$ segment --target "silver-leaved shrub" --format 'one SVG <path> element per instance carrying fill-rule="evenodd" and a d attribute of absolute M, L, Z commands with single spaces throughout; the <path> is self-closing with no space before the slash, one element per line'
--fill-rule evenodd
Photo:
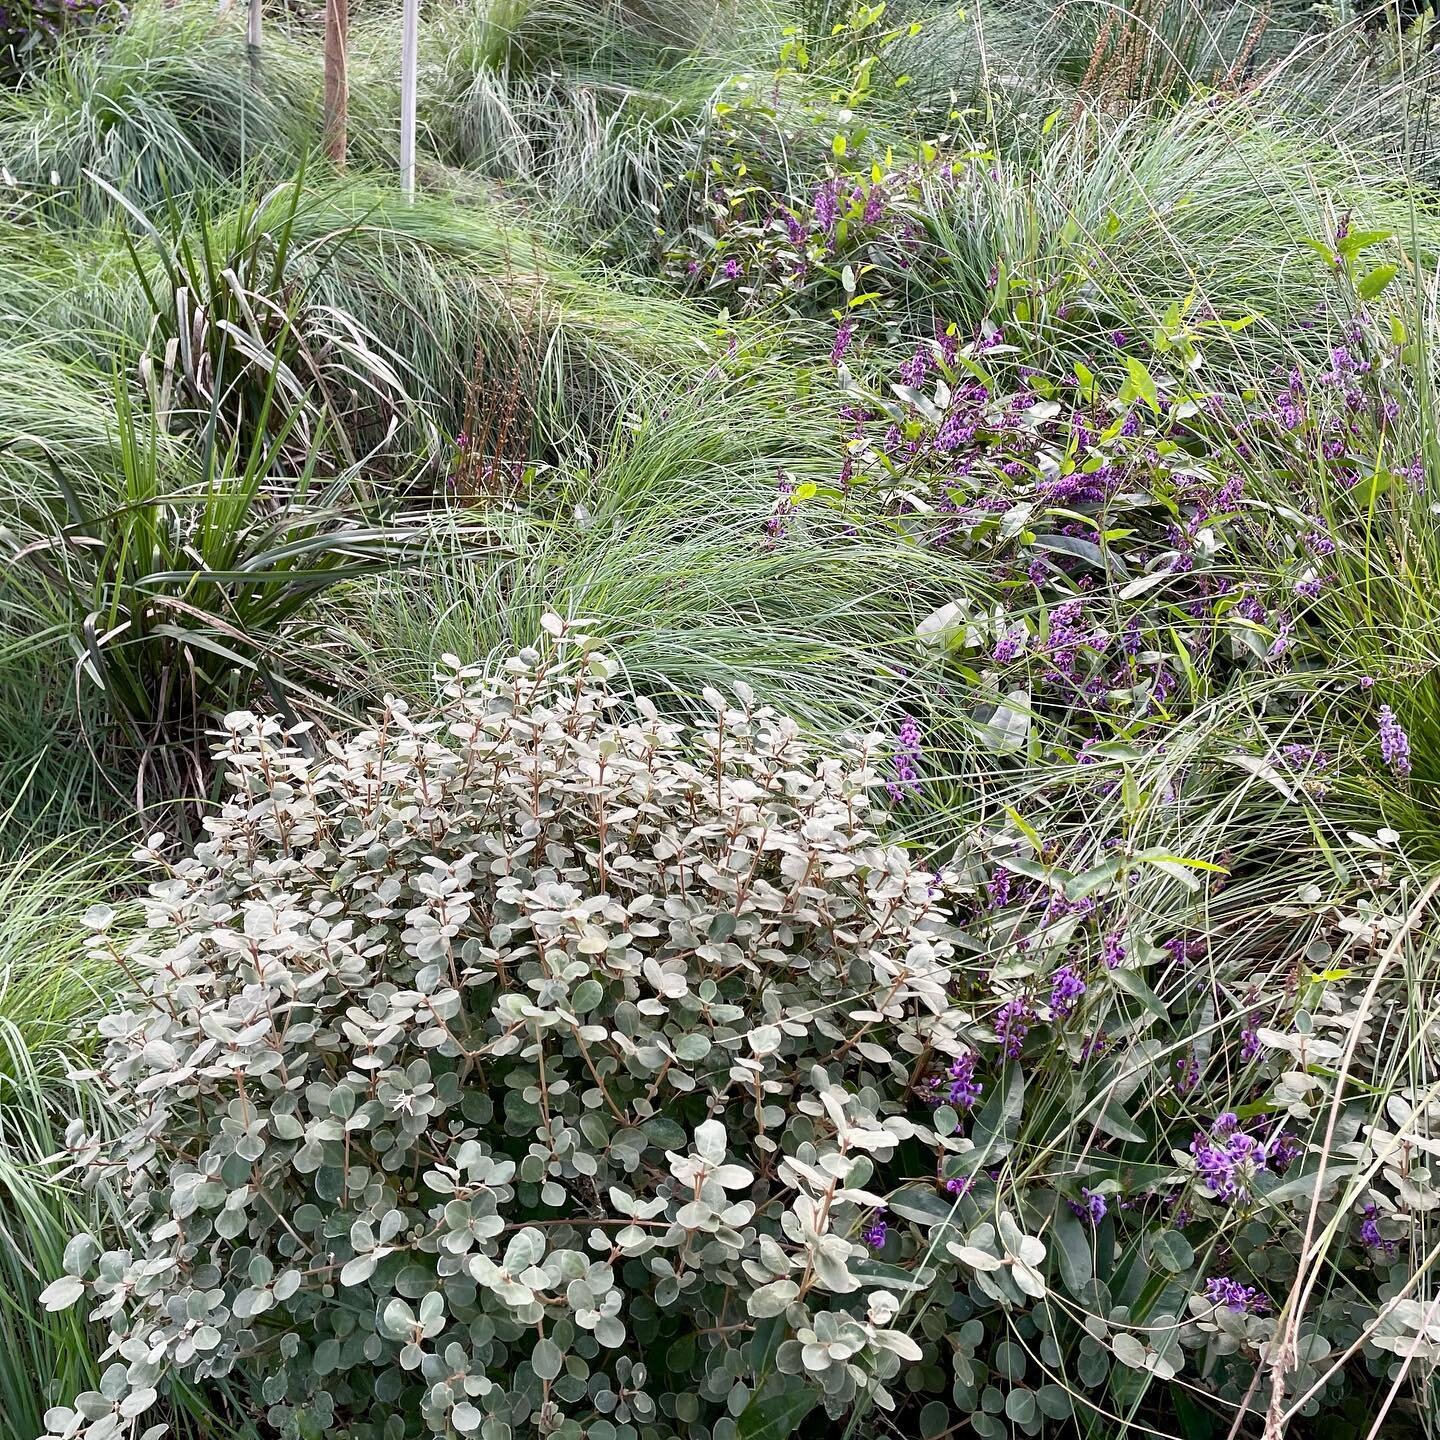
<path fill-rule="evenodd" d="M 711 692 L 712 718 L 689 732 L 608 688 L 614 666 L 552 616 L 544 644 L 510 661 L 497 678 L 452 666 L 438 711 L 419 717 L 392 700 L 369 728 L 312 756 L 308 737 L 246 712 L 228 716 L 220 756 L 233 788 L 199 845 L 147 890 L 145 929 L 122 947 L 96 915 L 96 945 L 113 948 L 134 988 L 102 1023 L 106 1047 L 95 1078 L 133 1120 L 118 1144 L 68 1137 L 85 1171 L 121 1186 L 129 1202 L 130 1249 L 73 1241 L 47 1305 L 85 1304 L 112 1332 L 102 1387 L 48 1413 L 53 1434 L 97 1440 L 146 1425 L 169 1378 L 226 1379 L 283 1435 L 699 1436 L 789 1432 L 811 1408 L 891 1407 L 897 1374 L 921 1357 L 921 1294 L 965 1264 L 987 1295 L 1009 1304 L 1042 1294 L 1045 1245 L 1003 1212 L 959 1246 L 909 1241 L 904 1265 L 877 1259 L 876 1210 L 903 1180 L 912 1214 L 932 1225 L 955 1207 L 981 1157 L 949 1108 L 925 1104 L 916 1092 L 946 1067 L 967 1067 L 969 1017 L 953 1003 L 943 880 L 876 833 L 885 754 L 862 744 L 845 759 L 816 754 L 787 719 Z"/>

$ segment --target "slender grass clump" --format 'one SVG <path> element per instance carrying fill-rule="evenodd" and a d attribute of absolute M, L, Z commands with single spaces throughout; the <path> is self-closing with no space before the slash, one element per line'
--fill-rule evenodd
<path fill-rule="evenodd" d="M 309 140 L 318 93 L 318 68 L 279 31 L 256 62 L 246 55 L 243 20 L 205 6 L 142 3 L 124 25 L 99 31 L 82 29 L 63 37 L 56 52 L 18 89 L 0 95 L 0 159 L 6 170 L 6 184 L 34 198 L 56 222 L 98 222 L 111 212 L 111 201 L 87 181 L 99 175 L 143 207 L 157 206 L 167 198 L 209 193 L 243 179 L 276 179 L 292 171 Z"/>

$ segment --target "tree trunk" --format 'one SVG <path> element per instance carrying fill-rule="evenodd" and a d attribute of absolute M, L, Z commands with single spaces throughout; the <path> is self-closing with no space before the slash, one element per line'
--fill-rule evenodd
<path fill-rule="evenodd" d="M 348 31 L 348 0 L 326 0 L 324 55 L 324 138 L 326 153 L 337 167 L 343 168 L 346 160 L 348 104 L 348 84 L 346 70 L 346 58 Z"/>

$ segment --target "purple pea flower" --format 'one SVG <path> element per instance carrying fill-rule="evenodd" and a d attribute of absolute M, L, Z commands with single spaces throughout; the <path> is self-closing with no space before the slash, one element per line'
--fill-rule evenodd
<path fill-rule="evenodd" d="M 1247 1020 L 1246 1024 L 1241 1033 L 1242 1044 L 1240 1056 L 1242 1062 L 1248 1062 L 1252 1060 L 1261 1052 L 1261 1042 L 1258 1035 L 1258 1023 L 1255 1017 L 1251 1016 Z"/>
<path fill-rule="evenodd" d="M 1256 1287 L 1246 1286 L 1229 1277 L 1211 1277 L 1206 1284 L 1206 1297 L 1214 1306 L 1226 1308 L 1234 1312 L 1258 1314 L 1269 1308 L 1268 1298 Z"/>
<path fill-rule="evenodd" d="M 1304 1147 L 1297 1138 L 1282 1128 L 1268 1142 L 1266 1148 L 1267 1163 L 1282 1175 L 1302 1152 Z"/>
<path fill-rule="evenodd" d="M 813 197 L 813 209 L 816 224 L 828 239 L 833 238 L 838 220 L 838 182 L 832 180 L 823 183 L 816 190 Z"/>
<path fill-rule="evenodd" d="M 924 384 L 928 370 L 929 358 L 923 347 L 917 349 L 909 360 L 901 365 L 898 372 L 902 383 L 912 388 L 917 388 Z"/>
<path fill-rule="evenodd" d="M 960 1109 L 970 1109 L 977 1103 L 983 1091 L 983 1085 L 975 1079 L 976 1055 L 972 1052 L 967 1052 L 955 1058 L 943 1073 L 932 1078 L 927 1084 L 930 1102 L 937 1105 L 948 1104 Z"/>
<path fill-rule="evenodd" d="M 1027 635 L 1023 623 L 1018 623 L 1014 626 L 1005 629 L 995 642 L 992 652 L 992 658 L 998 663 L 1010 663 L 1023 654 L 1027 641 Z"/>
<path fill-rule="evenodd" d="M 793 480 L 782 470 L 777 477 L 776 495 L 771 514 L 766 521 L 766 531 L 769 538 L 773 541 L 784 539 L 787 532 L 787 517 L 791 508 L 791 498 L 794 488 Z"/>
<path fill-rule="evenodd" d="M 896 745 L 891 762 L 892 777 L 886 784 L 887 793 L 892 802 L 898 803 L 908 795 L 917 795 L 920 791 L 919 767 L 922 743 L 921 731 L 917 720 L 913 716 L 905 715 L 897 732 Z"/>
<path fill-rule="evenodd" d="M 1011 872 L 1001 867 L 997 867 L 987 885 L 988 907 L 993 910 L 1002 908 L 1009 903 L 1012 885 L 1012 877 Z"/>
<path fill-rule="evenodd" d="M 1404 777 L 1411 773 L 1410 747 L 1408 737 L 1389 705 L 1381 705 L 1378 720 L 1378 734 L 1382 759 L 1397 776 Z"/>
<path fill-rule="evenodd" d="M 1006 1002 L 995 1015 L 994 1028 L 996 1038 L 1001 1042 L 1006 1058 L 1014 1059 L 1018 1057 L 1035 1015 L 1033 1004 L 1027 997 L 1021 996 Z"/>
<path fill-rule="evenodd" d="M 1087 1188 L 1081 1188 L 1081 1202 L 1069 1201 L 1069 1206 L 1073 1213 L 1082 1218 L 1088 1218 L 1092 1226 L 1098 1226 L 1108 1213 L 1108 1206 L 1104 1196 Z"/>
<path fill-rule="evenodd" d="M 1058 1019 L 1064 1018 L 1070 1014 L 1079 998 L 1085 994 L 1087 988 L 1085 982 L 1073 965 L 1067 964 L 1052 974 L 1052 989 L 1048 1002 L 1053 1016 Z"/>
<path fill-rule="evenodd" d="M 1244 1204 L 1249 1199 L 1256 1176 L 1267 1171 L 1267 1148 L 1261 1141 L 1240 1128 L 1238 1118 L 1233 1112 L 1225 1112 L 1218 1116 L 1207 1131 L 1196 1132 L 1190 1146 L 1200 1181 L 1215 1199 Z"/>
<path fill-rule="evenodd" d="M 1398 1249 L 1398 1241 L 1384 1238 L 1378 1226 L 1378 1206 L 1372 1202 L 1364 1207 L 1359 1232 L 1361 1241 L 1368 1247 L 1387 1256 L 1394 1256 Z"/>

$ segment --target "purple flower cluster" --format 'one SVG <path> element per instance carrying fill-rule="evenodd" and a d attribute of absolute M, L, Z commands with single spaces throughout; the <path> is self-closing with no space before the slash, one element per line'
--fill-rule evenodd
<path fill-rule="evenodd" d="M 992 652 L 992 658 L 998 663 L 1008 663 L 1014 661 L 1024 652 L 1027 638 L 1025 627 L 1021 622 L 1005 629 L 996 640 Z"/>
<path fill-rule="evenodd" d="M 1372 368 L 1371 362 L 1363 358 L 1354 356 L 1346 344 L 1330 349 L 1331 368 L 1315 377 L 1320 383 L 1345 387 L 1350 383 L 1352 377 L 1357 377 L 1369 373 Z"/>
<path fill-rule="evenodd" d="M 919 768 L 922 742 L 921 731 L 917 720 L 913 716 L 905 715 L 897 732 L 896 745 L 891 762 L 891 778 L 886 784 L 887 793 L 892 802 L 898 803 L 908 795 L 916 795 L 920 791 Z"/>
<path fill-rule="evenodd" d="M 1082 1218 L 1087 1218 L 1092 1225 L 1098 1225 L 1108 1214 L 1108 1206 L 1104 1196 L 1087 1188 L 1081 1188 L 1081 1202 L 1069 1201 L 1069 1206 L 1072 1212 Z"/>
<path fill-rule="evenodd" d="M 1238 1117 L 1230 1111 L 1218 1116 L 1208 1130 L 1195 1133 L 1190 1146 L 1200 1180 L 1216 1199 L 1243 1204 L 1250 1196 L 1256 1175 L 1267 1171 L 1268 1152 L 1265 1144 L 1240 1128 Z"/>
<path fill-rule="evenodd" d="M 870 1248 L 877 1251 L 883 1248 L 886 1241 L 888 1228 L 884 1209 L 877 1209 L 870 1225 L 862 1231 L 862 1240 Z"/>
<path fill-rule="evenodd" d="M 1242 1044 L 1240 1055 L 1242 1062 L 1248 1062 L 1256 1057 L 1260 1052 L 1261 1044 L 1258 1034 L 1258 1024 L 1255 1017 L 1251 1016 L 1247 1020 L 1246 1024 L 1241 1033 Z"/>
<path fill-rule="evenodd" d="M 813 194 L 813 208 L 815 223 L 827 239 L 833 239 L 838 221 L 838 182 L 830 180 L 821 184 Z"/>
<path fill-rule="evenodd" d="M 933 446 L 941 455 L 950 455 L 973 441 L 985 420 L 984 407 L 989 397 L 986 388 L 977 382 L 967 382 L 953 391 L 950 403 L 934 437 Z"/>
<path fill-rule="evenodd" d="M 1303 1147 L 1299 1140 L 1288 1131 L 1281 1129 L 1268 1141 L 1266 1149 L 1268 1164 L 1278 1173 L 1283 1173 L 1302 1152 Z"/>
<path fill-rule="evenodd" d="M 1018 1057 L 1035 1015 L 1034 1006 L 1028 997 L 1022 996 L 1006 1002 L 996 1014 L 994 1021 L 994 1031 L 1007 1058 L 1013 1059 Z"/>
<path fill-rule="evenodd" d="M 1071 1013 L 1079 999 L 1086 993 L 1086 983 L 1074 966 L 1066 964 L 1052 974 L 1052 988 L 1048 1003 L 1053 1016 L 1058 1019 L 1065 1018 Z"/>
<path fill-rule="evenodd" d="M 792 504 L 791 498 L 794 488 L 793 480 L 782 470 L 777 477 L 776 494 L 771 513 L 766 522 L 766 534 L 773 542 L 785 538 L 788 527 L 787 520 Z"/>
<path fill-rule="evenodd" d="M 1203 937 L 1187 939 L 1182 936 L 1175 936 L 1165 941 L 1162 947 L 1168 953 L 1172 964 L 1183 964 L 1205 957 L 1208 947 L 1207 942 Z"/>
<path fill-rule="evenodd" d="M 1378 720 L 1378 734 L 1382 759 L 1397 776 L 1404 777 L 1411 773 L 1410 745 L 1408 737 L 1389 705 L 1381 705 Z"/>
<path fill-rule="evenodd" d="M 1275 418 L 1283 430 L 1290 431 L 1299 430 L 1304 423 L 1306 412 L 1304 398 L 1304 382 L 1299 370 L 1293 368 L 1289 375 L 1287 387 L 1278 398 L 1275 413 Z"/>
<path fill-rule="evenodd" d="M 929 357 L 924 347 L 918 347 L 910 358 L 899 367 L 899 375 L 902 383 L 912 388 L 916 388 L 924 384 L 928 372 Z"/>
<path fill-rule="evenodd" d="M 832 345 L 830 356 L 831 363 L 838 365 L 844 357 L 853 337 L 855 326 L 855 320 L 846 318 L 838 327 Z"/>
<path fill-rule="evenodd" d="M 1237 1313 L 1260 1314 L 1269 1308 L 1268 1299 L 1259 1288 L 1244 1285 L 1229 1277 L 1211 1277 L 1206 1283 L 1206 1298 L 1215 1306 L 1225 1308 Z"/>
<path fill-rule="evenodd" d="M 1048 902 L 1040 922 L 1042 927 L 1047 927 L 1064 917 L 1074 915 L 1087 916 L 1095 912 L 1096 903 L 1093 897 L 1084 897 L 1075 901 L 1069 901 L 1063 894 L 1055 893 Z"/>
<path fill-rule="evenodd" d="M 1119 931 L 1109 931 L 1102 937 L 1102 958 L 1107 969 L 1113 970 L 1119 968 L 1126 958 L 1127 952 Z"/>
<path fill-rule="evenodd" d="M 1004 868 L 997 866 L 987 884 L 988 909 L 995 910 L 1004 908 L 1010 902 L 1013 880 L 1011 872 Z"/>
<path fill-rule="evenodd" d="M 1278 760 L 1290 771 L 1326 770 L 1331 762 L 1330 756 L 1321 749 L 1297 743 L 1282 746 L 1278 753 Z"/>
<path fill-rule="evenodd" d="M 970 1109 L 977 1103 L 983 1091 L 983 1084 L 975 1079 L 976 1055 L 971 1051 L 955 1058 L 945 1071 L 931 1078 L 926 1085 L 930 1102 L 935 1105 L 948 1104 L 960 1109 Z"/>
<path fill-rule="evenodd" d="M 1292 619 L 1288 611 L 1282 610 L 1276 614 L 1276 633 L 1267 653 L 1270 658 L 1279 658 L 1288 651 L 1290 642 L 1289 638 L 1293 628 Z"/>
<path fill-rule="evenodd" d="M 1392 1239 L 1386 1239 L 1380 1231 L 1378 1221 L 1379 1210 L 1377 1205 L 1371 1202 L 1364 1207 L 1359 1231 L 1361 1242 L 1368 1247 L 1388 1257 L 1394 1256 L 1398 1249 L 1398 1242 Z"/>

